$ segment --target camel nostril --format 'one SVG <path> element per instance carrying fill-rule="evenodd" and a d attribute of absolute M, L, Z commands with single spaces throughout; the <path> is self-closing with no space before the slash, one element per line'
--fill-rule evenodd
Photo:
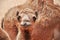
<path fill-rule="evenodd" d="M 20 25 L 22 26 L 27 26 L 27 24 L 25 23 L 23 24 Z"/>
<path fill-rule="evenodd" d="M 27 26 L 27 24 L 25 22 L 23 26 Z"/>

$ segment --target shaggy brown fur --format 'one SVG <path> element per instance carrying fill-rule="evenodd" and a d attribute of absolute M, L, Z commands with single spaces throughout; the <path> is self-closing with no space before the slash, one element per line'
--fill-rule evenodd
<path fill-rule="evenodd" d="M 30 1 L 28 1 L 28 3 L 22 5 L 20 5 L 10 9 L 6 14 L 4 18 L 4 21 L 3 21 L 3 29 L 6 30 L 12 40 L 16 40 L 16 37 L 18 33 L 18 30 L 16 25 L 17 25 L 17 23 L 19 23 L 17 19 L 17 12 L 20 12 L 22 10 L 26 8 L 29 8 L 34 10 L 36 10 L 36 6 L 37 4 L 35 3 L 36 0 L 30 0 Z M 32 3 L 35 3 L 35 4 Z M 36 5 L 35 4 L 36 4 Z"/>
<path fill-rule="evenodd" d="M 40 6 L 32 5 L 34 3 L 28 4 L 26 4 L 15 7 L 8 11 L 9 12 L 5 15 L 4 22 L 4 27 L 3 27 L 8 33 L 12 40 L 15 40 L 16 37 L 18 38 L 16 40 L 60 40 L 58 35 L 56 38 L 55 34 L 56 36 L 56 31 L 55 31 L 56 29 L 59 33 L 60 29 L 59 31 L 60 27 L 60 8 L 59 10 L 60 7 L 57 7 L 57 6 L 53 4 L 52 0 L 45 0 L 41 1 L 43 0 L 38 0 L 38 5 Z M 27 9 L 25 8 L 31 9 L 34 11 L 32 12 L 31 12 L 30 16 L 28 16 L 32 18 L 31 14 L 35 13 L 36 10 L 38 10 L 38 18 L 35 22 L 30 20 L 30 22 L 33 24 L 31 26 L 27 27 L 26 28 L 20 25 L 21 21 L 23 20 L 20 21 L 20 18 L 19 21 L 17 19 L 18 15 L 17 17 L 18 14 L 16 13 L 22 14 L 20 13 L 24 13 L 25 15 L 25 12 L 26 11 L 27 12 L 28 12 L 28 14 L 26 14 L 27 16 L 29 13 L 31 11 L 27 11 L 25 10 L 25 11 L 24 10 L 25 9 Z M 38 8 L 37 9 L 37 7 L 38 7 Z M 21 10 L 22 10 L 22 11 L 21 12 Z M 21 18 L 22 19 L 22 16 Z M 17 36 L 17 34 L 18 34 L 18 35 Z"/>
<path fill-rule="evenodd" d="M 49 3 L 46 1 L 45 0 L 43 1 L 42 9 L 39 9 L 40 11 L 39 11 L 40 13 L 39 14 L 40 14 L 40 17 L 39 18 L 40 18 L 40 22 L 38 23 L 39 25 L 33 29 L 35 29 L 32 35 L 33 35 L 33 38 L 32 38 L 34 40 L 36 39 L 36 40 L 60 40 L 58 35 L 60 35 L 59 31 L 60 32 L 60 10 L 59 7 L 51 3 Z M 58 35 L 56 35 L 57 34 L 56 31 L 58 32 Z M 39 7 L 41 7 L 40 5 Z M 57 39 L 56 36 L 57 36 Z M 40 4 L 40 2 L 39 3 Z M 55 31 L 55 30 L 57 30 Z M 34 32 L 36 32 L 34 33 Z M 39 0 L 40 1 L 40 0 Z M 35 34 L 36 33 L 36 34 Z"/>

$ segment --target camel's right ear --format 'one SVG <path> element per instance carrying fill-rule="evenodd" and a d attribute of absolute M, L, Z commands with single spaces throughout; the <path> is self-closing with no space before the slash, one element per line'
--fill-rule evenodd
<path fill-rule="evenodd" d="M 1 28 L 3 28 L 4 17 L 1 22 Z"/>
<path fill-rule="evenodd" d="M 38 17 L 38 12 L 35 12 L 36 17 Z"/>

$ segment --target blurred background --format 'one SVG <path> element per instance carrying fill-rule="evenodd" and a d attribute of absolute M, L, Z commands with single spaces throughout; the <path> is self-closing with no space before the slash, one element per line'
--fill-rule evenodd
<path fill-rule="evenodd" d="M 0 23 L 1 23 L 1 21 L 7 11 L 11 8 L 15 6 L 24 4 L 27 0 L 0 0 Z M 54 0 L 54 4 L 59 5 L 60 5 L 60 0 Z M 1 25 L 1 24 L 0 24 L 0 25 Z"/>

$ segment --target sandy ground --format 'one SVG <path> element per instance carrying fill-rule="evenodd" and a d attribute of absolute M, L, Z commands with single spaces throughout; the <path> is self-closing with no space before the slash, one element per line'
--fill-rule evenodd
<path fill-rule="evenodd" d="M 11 8 L 18 5 L 24 4 L 26 1 L 27 0 L 0 0 L 0 27 L 1 25 L 1 21 L 7 11 Z M 54 3 L 57 4 L 58 4 L 60 5 L 59 3 L 60 1 L 60 0 L 54 0 Z"/>

